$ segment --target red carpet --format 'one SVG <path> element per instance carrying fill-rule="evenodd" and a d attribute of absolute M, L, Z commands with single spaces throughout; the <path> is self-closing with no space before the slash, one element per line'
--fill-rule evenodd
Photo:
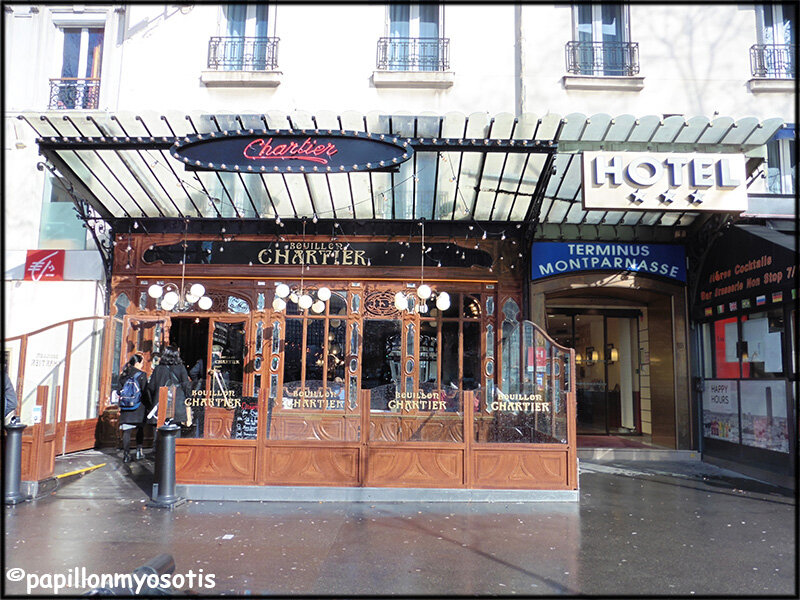
<path fill-rule="evenodd" d="M 632 437 L 620 436 L 585 435 L 577 435 L 577 442 L 578 448 L 652 448 L 652 446 L 641 442 Z"/>

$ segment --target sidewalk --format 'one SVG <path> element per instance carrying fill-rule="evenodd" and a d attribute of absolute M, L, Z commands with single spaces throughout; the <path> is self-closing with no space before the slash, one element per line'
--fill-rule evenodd
<path fill-rule="evenodd" d="M 193 588 L 200 593 L 336 596 L 551 595 L 555 594 L 638 595 L 795 595 L 795 497 L 788 492 L 698 461 L 618 461 L 580 460 L 580 502 L 530 503 L 386 503 L 188 502 L 173 511 L 146 508 L 154 464 L 149 460 L 124 465 L 115 454 L 89 451 L 61 459 L 60 473 L 95 464 L 108 463 L 39 500 L 5 508 L 5 573 L 13 566 L 34 574 L 63 573 L 82 566 L 90 573 L 128 573 L 161 551 L 174 555 L 177 573 L 202 572 L 214 575 L 214 589 Z M 26 583 L 5 580 L 5 594 L 26 594 Z M 31 592 L 48 595 L 48 590 L 39 588 Z"/>

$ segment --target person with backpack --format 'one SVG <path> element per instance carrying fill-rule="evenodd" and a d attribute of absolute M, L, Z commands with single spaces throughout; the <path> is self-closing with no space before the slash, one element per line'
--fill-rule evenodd
<path fill-rule="evenodd" d="M 147 375 L 141 369 L 144 363 L 144 357 L 140 354 L 133 354 L 125 366 L 120 376 L 120 389 L 118 393 L 118 402 L 120 410 L 119 425 L 123 432 L 122 436 L 123 446 L 123 463 L 131 462 L 130 447 L 132 429 L 136 429 L 136 460 L 140 460 L 144 457 L 142 448 L 144 436 L 144 427 L 146 423 L 146 416 L 150 406 Z"/>
<path fill-rule="evenodd" d="M 178 347 L 170 345 L 162 352 L 159 363 L 152 372 L 148 385 L 148 390 L 154 406 L 159 400 L 159 388 L 176 386 L 176 391 L 174 399 L 174 413 L 167 416 L 172 418 L 173 422 L 187 428 L 192 424 L 191 414 L 185 403 L 185 399 L 191 397 L 192 385 L 186 368 L 181 359 Z"/>

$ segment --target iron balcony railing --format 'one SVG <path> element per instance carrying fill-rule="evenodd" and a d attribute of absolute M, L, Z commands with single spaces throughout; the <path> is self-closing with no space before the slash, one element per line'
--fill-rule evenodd
<path fill-rule="evenodd" d="M 449 38 L 417 38 L 395 37 L 383 37 L 378 39 L 377 54 L 377 69 L 387 71 L 445 71 L 449 69 Z"/>
<path fill-rule="evenodd" d="M 277 66 L 279 37 L 212 37 L 209 42 L 208 51 L 208 68 L 212 70 L 245 71 L 264 71 L 275 70 Z"/>
<path fill-rule="evenodd" d="M 795 77 L 795 59 L 796 45 L 784 44 L 765 44 L 763 45 L 753 45 L 750 49 L 751 72 L 754 77 L 785 79 L 791 79 Z"/>
<path fill-rule="evenodd" d="M 97 109 L 99 104 L 100 78 L 60 78 L 58 79 L 50 79 L 50 96 L 49 109 Z"/>
<path fill-rule="evenodd" d="M 638 42 L 591 42 L 571 41 L 566 44 L 566 52 L 567 72 L 575 74 L 588 75 L 632 76 L 639 73 L 639 57 Z"/>

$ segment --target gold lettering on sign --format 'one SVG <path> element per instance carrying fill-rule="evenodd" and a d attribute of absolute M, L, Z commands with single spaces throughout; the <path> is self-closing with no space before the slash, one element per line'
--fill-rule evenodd
<path fill-rule="evenodd" d="M 512 412 L 547 413 L 551 413 L 551 403 L 543 400 L 542 394 L 506 394 L 498 390 L 498 396 L 499 400 L 490 402 L 488 408 L 488 412 L 499 411 Z"/>
<path fill-rule="evenodd" d="M 235 392 L 232 390 L 223 391 L 193 390 L 192 395 L 184 400 L 184 404 L 189 407 L 208 407 L 234 409 L 242 405 L 242 401 L 240 397 L 234 397 Z"/>

